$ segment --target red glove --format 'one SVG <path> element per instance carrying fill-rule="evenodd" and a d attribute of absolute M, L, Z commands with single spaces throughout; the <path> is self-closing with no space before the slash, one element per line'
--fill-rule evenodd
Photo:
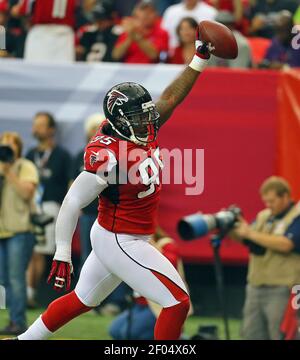
<path fill-rule="evenodd" d="M 198 27 L 196 31 L 196 37 L 195 42 L 196 54 L 201 58 L 205 59 L 209 59 L 210 58 L 210 54 L 215 48 L 210 44 L 212 43 L 206 43 L 201 40 L 200 36 L 199 27 Z"/>
<path fill-rule="evenodd" d="M 53 260 L 51 270 L 46 283 L 50 284 L 52 279 L 53 278 L 54 278 L 54 282 L 53 289 L 57 291 L 61 291 L 65 288 L 66 292 L 70 290 L 71 282 L 71 276 L 73 272 L 73 267 L 71 263 L 55 260 Z"/>

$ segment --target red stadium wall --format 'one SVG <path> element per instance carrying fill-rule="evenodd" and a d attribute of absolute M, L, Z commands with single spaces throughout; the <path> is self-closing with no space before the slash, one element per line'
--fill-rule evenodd
<path fill-rule="evenodd" d="M 269 176 L 276 174 L 284 177 L 290 182 L 295 200 L 300 198 L 300 72 L 296 71 L 287 72 L 243 70 L 230 71 L 225 69 L 210 69 L 201 75 L 202 79 L 195 86 L 189 96 L 173 115 L 171 120 L 161 131 L 159 137 L 161 148 L 174 149 L 204 149 L 204 192 L 197 196 L 185 196 L 186 185 L 163 185 L 159 217 L 161 226 L 177 241 L 181 254 L 186 262 L 209 263 L 213 261 L 213 254 L 208 237 L 189 242 L 181 241 L 176 232 L 176 224 L 181 217 L 199 211 L 206 213 L 213 213 L 234 203 L 241 207 L 247 220 L 252 221 L 258 211 L 263 208 L 258 191 L 263 180 Z M 243 264 L 247 262 L 248 252 L 245 247 L 229 239 L 225 239 L 221 248 L 221 255 L 224 263 Z M 74 242 L 74 250 L 78 250 L 78 242 Z"/>
<path fill-rule="evenodd" d="M 293 192 L 294 198 L 300 199 L 300 71 L 289 71 L 281 74 L 280 79 L 280 85 L 278 94 L 279 108 L 279 123 L 278 121 L 277 148 L 278 157 L 277 166 L 277 173 L 282 175 L 290 182 Z"/>
<path fill-rule="evenodd" d="M 263 180 L 274 174 L 286 175 L 296 189 L 296 195 L 300 197 L 299 174 L 300 154 L 300 121 L 299 116 L 300 102 L 299 98 L 300 90 L 299 74 L 281 74 L 274 71 L 230 71 L 212 69 L 202 74 L 202 80 L 197 83 L 191 94 L 174 114 L 172 120 L 162 129 L 159 140 L 162 148 L 203 148 L 205 152 L 204 192 L 198 196 L 188 196 L 184 195 L 185 185 L 164 185 L 160 209 L 160 223 L 178 242 L 181 254 L 187 262 L 211 262 L 213 255 L 208 238 L 187 242 L 181 241 L 176 233 L 176 224 L 181 217 L 199 210 L 210 213 L 234 203 L 242 208 L 246 219 L 253 220 L 256 213 L 264 207 L 259 196 L 258 190 Z M 225 263 L 246 263 L 248 255 L 245 247 L 226 238 L 221 249 L 221 255 Z"/>

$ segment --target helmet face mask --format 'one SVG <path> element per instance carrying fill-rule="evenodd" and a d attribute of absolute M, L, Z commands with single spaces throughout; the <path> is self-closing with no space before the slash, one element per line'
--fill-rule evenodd
<path fill-rule="evenodd" d="M 156 137 L 158 128 L 158 123 L 159 115 L 154 106 L 140 113 L 136 113 L 125 115 L 128 120 L 130 124 L 129 127 L 131 131 L 131 135 L 136 138 L 137 141 L 144 143 L 148 143 L 154 141 Z"/>
<path fill-rule="evenodd" d="M 140 85 L 135 83 L 122 83 L 112 88 L 106 95 L 104 101 L 104 111 L 109 122 L 116 133 L 127 140 L 135 143 L 139 145 L 145 145 L 155 140 L 157 135 L 158 127 L 159 115 L 148 91 Z"/>

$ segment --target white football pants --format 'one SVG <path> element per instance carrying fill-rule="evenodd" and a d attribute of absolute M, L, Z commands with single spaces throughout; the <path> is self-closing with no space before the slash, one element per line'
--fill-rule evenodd
<path fill-rule="evenodd" d="M 90 307 L 94 307 L 98 305 L 123 281 L 142 296 L 157 303 L 163 307 L 170 307 L 176 305 L 188 292 L 184 283 L 177 271 L 169 261 L 155 248 L 148 242 L 149 236 L 121 234 L 116 234 L 109 231 L 100 226 L 96 220 L 91 231 L 91 235 L 92 251 L 83 266 L 78 283 L 75 289 L 75 293 L 83 304 Z"/>

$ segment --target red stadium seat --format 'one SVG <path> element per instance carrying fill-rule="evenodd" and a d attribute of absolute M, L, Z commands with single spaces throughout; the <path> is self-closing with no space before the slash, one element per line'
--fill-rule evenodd
<path fill-rule="evenodd" d="M 264 58 L 267 50 L 270 45 L 271 41 L 272 40 L 264 38 L 256 37 L 249 37 L 248 39 L 249 43 L 252 53 L 252 61 L 254 65 L 261 63 Z"/>
<path fill-rule="evenodd" d="M 8 1 L 6 0 L 0 0 L 0 12 L 6 12 L 8 9 Z"/>

